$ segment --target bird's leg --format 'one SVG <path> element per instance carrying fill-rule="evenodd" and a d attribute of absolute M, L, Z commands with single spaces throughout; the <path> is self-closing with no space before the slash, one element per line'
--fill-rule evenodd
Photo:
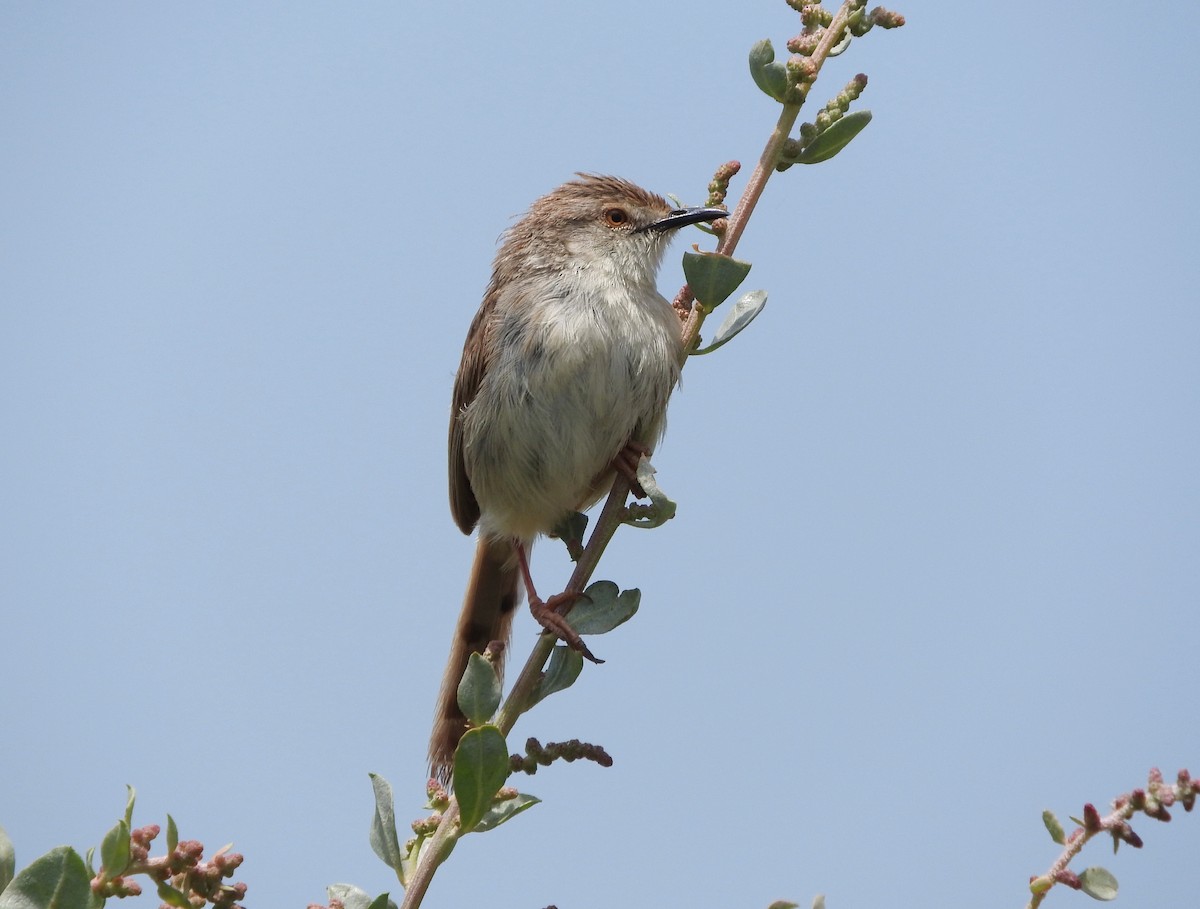
<path fill-rule="evenodd" d="M 569 591 L 557 594 L 544 601 L 537 595 L 531 576 L 525 547 L 522 542 L 516 541 L 515 546 L 520 568 L 526 589 L 531 613 L 544 630 L 556 636 L 587 659 L 595 663 L 604 662 L 593 655 L 580 636 L 560 613 L 560 609 L 571 606 L 578 600 L 587 596 L 583 592 Z"/>
<path fill-rule="evenodd" d="M 611 465 L 613 469 L 624 476 L 629 481 L 631 490 L 637 498 L 646 498 L 646 494 L 637 479 L 637 471 L 641 458 L 651 456 L 651 450 L 646 444 L 630 439 L 616 455 Z"/>

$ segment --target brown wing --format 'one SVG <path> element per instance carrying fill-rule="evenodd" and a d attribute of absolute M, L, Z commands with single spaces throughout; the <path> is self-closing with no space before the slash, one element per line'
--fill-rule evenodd
<path fill-rule="evenodd" d="M 456 378 L 453 393 L 448 445 L 449 463 L 449 496 L 452 515 L 457 525 L 464 534 L 471 534 L 480 516 L 480 509 L 466 471 L 463 448 L 462 413 L 475 397 L 487 367 L 485 342 L 490 332 L 489 316 L 494 306 L 494 294 L 490 288 L 470 326 Z"/>

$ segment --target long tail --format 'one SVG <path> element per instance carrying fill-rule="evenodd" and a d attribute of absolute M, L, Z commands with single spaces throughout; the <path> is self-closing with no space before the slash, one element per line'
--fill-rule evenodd
<path fill-rule="evenodd" d="M 449 781 L 455 749 L 466 728 L 466 720 L 457 703 L 457 689 L 472 652 L 481 652 L 493 641 L 507 643 L 519 594 L 517 562 L 512 544 L 506 540 L 480 538 L 439 695 L 429 750 L 430 772 L 443 783 Z M 497 672 L 502 671 L 502 654 L 497 663 Z"/>

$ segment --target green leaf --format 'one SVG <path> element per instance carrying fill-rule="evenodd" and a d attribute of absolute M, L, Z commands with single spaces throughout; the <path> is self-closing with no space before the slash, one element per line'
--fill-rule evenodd
<path fill-rule="evenodd" d="M 743 295 L 734 305 L 714 335 L 711 343 L 706 347 L 692 351 L 691 356 L 708 354 L 722 346 L 746 328 L 761 312 L 765 306 L 767 295 L 766 290 L 756 290 Z"/>
<path fill-rule="evenodd" d="M 566 645 L 559 644 L 554 647 L 545 672 L 530 697 L 529 708 L 551 694 L 569 687 L 575 682 L 583 668 L 583 656 Z"/>
<path fill-rule="evenodd" d="M 127 800 L 124 817 L 124 821 L 128 829 L 132 829 L 132 819 L 134 807 L 136 799 L 136 792 L 133 786 L 127 784 Z"/>
<path fill-rule="evenodd" d="M 15 876 L 0 895 L 0 909 L 89 909 L 91 896 L 90 877 L 82 858 L 72 847 L 60 846 L 41 856 Z"/>
<path fill-rule="evenodd" d="M 692 291 L 706 312 L 711 312 L 732 294 L 743 281 L 751 268 L 751 264 L 717 253 L 688 251 L 683 256 L 683 268 L 686 279 Z"/>
<path fill-rule="evenodd" d="M 122 874 L 129 865 L 130 857 L 130 831 L 126 821 L 120 820 L 105 836 L 100 847 L 100 855 L 104 876 L 109 880 Z"/>
<path fill-rule="evenodd" d="M 518 814 L 539 803 L 540 799 L 527 794 L 519 793 L 513 798 L 494 802 L 476 827 L 478 831 L 487 831 L 499 826 Z"/>
<path fill-rule="evenodd" d="M 172 816 L 168 813 L 167 818 L 167 827 L 166 846 L 168 854 L 173 853 L 178 846 L 179 840 L 177 825 Z"/>
<path fill-rule="evenodd" d="M 782 103 L 787 93 L 788 83 L 786 67 L 781 63 L 774 62 L 775 53 L 770 39 L 763 39 L 752 46 L 749 55 L 749 68 L 755 84 L 770 97 Z"/>
<path fill-rule="evenodd" d="M 177 909 L 192 909 L 186 895 L 181 891 L 165 883 L 159 883 L 157 887 L 157 892 L 160 899 L 169 906 L 177 907 Z"/>
<path fill-rule="evenodd" d="M 1102 901 L 1108 901 L 1116 898 L 1118 889 L 1118 883 L 1115 877 L 1108 871 L 1102 867 L 1095 866 L 1085 869 L 1079 876 L 1082 891 L 1095 899 Z"/>
<path fill-rule="evenodd" d="M 370 777 L 375 797 L 375 809 L 369 837 L 371 847 L 375 853 L 384 863 L 398 872 L 402 870 L 402 861 L 403 857 L 395 822 L 393 793 L 389 783 L 382 776 L 372 773 Z"/>
<path fill-rule="evenodd" d="M 390 898 L 390 894 L 386 892 L 376 897 L 369 905 L 366 909 L 396 909 L 396 904 Z"/>
<path fill-rule="evenodd" d="M 1042 814 L 1042 820 L 1053 841 L 1057 844 L 1061 845 L 1065 845 L 1065 833 L 1055 814 L 1049 810 L 1044 810 Z"/>
<path fill-rule="evenodd" d="M 582 543 L 589 519 L 586 514 L 579 512 L 572 512 L 555 526 L 553 534 L 566 544 L 573 561 L 577 560 L 578 556 L 574 547 L 582 548 Z"/>
<path fill-rule="evenodd" d="M 395 907 L 394 901 L 390 900 L 388 893 L 384 893 L 376 897 L 372 898 L 369 893 L 356 886 L 348 884 L 335 884 L 327 887 L 327 894 L 331 903 L 336 900 L 341 902 L 345 909 L 385 909 L 385 907 Z"/>
<path fill-rule="evenodd" d="M 491 807 L 493 797 L 507 779 L 509 758 L 507 747 L 503 735 L 495 725 L 485 725 L 470 729 L 464 734 L 455 752 L 453 772 L 453 789 L 460 808 L 460 828 L 463 833 L 472 831 Z"/>
<path fill-rule="evenodd" d="M 11 840 L 2 826 L 0 826 L 0 893 L 4 890 L 13 879 L 15 872 L 15 850 Z"/>
<path fill-rule="evenodd" d="M 457 697 L 459 706 L 472 725 L 477 725 L 487 722 L 494 714 L 500 702 L 501 694 L 501 684 L 494 667 L 480 653 L 471 653 L 466 669 L 458 687 Z"/>
<path fill-rule="evenodd" d="M 642 458 L 637 465 L 637 481 L 650 501 L 650 505 L 634 502 L 626 508 L 627 514 L 621 523 L 641 529 L 652 529 L 660 526 L 675 516 L 678 507 L 659 487 L 655 479 L 656 471 L 648 458 Z"/>
<path fill-rule="evenodd" d="M 828 160 L 840 152 L 870 121 L 872 117 L 870 110 L 864 110 L 849 113 L 837 120 L 801 151 L 795 161 L 804 164 L 815 164 Z"/>
<path fill-rule="evenodd" d="M 784 900 L 773 901 L 767 909 L 798 909 L 799 904 Z"/>
<path fill-rule="evenodd" d="M 640 603 L 640 590 L 635 588 L 621 592 L 612 581 L 603 580 L 592 583 L 584 592 L 586 598 L 581 598 L 568 614 L 570 624 L 580 635 L 593 635 L 604 634 L 627 621 L 636 613 Z"/>

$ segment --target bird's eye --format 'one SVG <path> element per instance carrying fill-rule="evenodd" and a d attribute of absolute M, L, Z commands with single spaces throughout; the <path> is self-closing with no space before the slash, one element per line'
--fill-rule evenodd
<path fill-rule="evenodd" d="M 629 215 L 624 209 L 617 207 L 613 207 L 604 211 L 603 217 L 606 224 L 611 227 L 620 227 L 628 224 L 630 219 Z"/>

